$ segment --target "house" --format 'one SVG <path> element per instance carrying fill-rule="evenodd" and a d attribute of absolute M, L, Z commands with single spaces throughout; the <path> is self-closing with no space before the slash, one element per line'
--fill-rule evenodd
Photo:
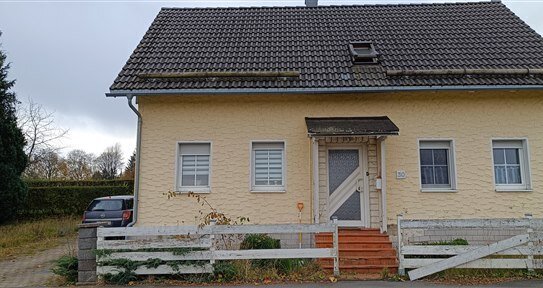
<path fill-rule="evenodd" d="M 400 213 L 407 218 L 428 219 L 522 217 L 526 212 L 543 218 L 543 38 L 498 1 L 476 3 L 226 8 L 163 8 L 113 83 L 107 97 L 128 97 L 129 105 L 139 115 L 136 226 L 198 224 L 200 206 L 187 197 L 166 198 L 164 192 L 201 193 L 214 206 L 231 217 L 249 217 L 252 223 L 326 223 L 336 216 L 341 227 L 371 227 L 386 231 Z"/>

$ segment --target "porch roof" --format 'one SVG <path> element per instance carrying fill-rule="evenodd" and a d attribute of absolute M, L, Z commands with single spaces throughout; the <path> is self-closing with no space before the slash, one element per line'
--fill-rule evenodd
<path fill-rule="evenodd" d="M 399 128 L 386 116 L 379 116 L 375 117 L 305 117 L 309 136 L 360 136 L 399 135 Z"/>

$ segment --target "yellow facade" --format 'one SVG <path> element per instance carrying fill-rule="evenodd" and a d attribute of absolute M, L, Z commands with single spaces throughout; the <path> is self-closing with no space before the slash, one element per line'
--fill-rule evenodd
<path fill-rule="evenodd" d="M 387 196 L 388 222 L 392 223 L 399 212 L 407 218 L 466 218 L 489 217 L 521 217 L 528 212 L 543 218 L 543 91 L 491 91 L 465 92 L 446 92 L 433 92 L 309 95 L 223 95 L 201 96 L 148 96 L 137 99 L 143 119 L 141 155 L 141 181 L 138 225 L 170 225 L 199 224 L 199 211 L 208 212 L 208 208 L 200 206 L 195 200 L 183 195 L 168 200 L 164 193 L 175 190 L 176 157 L 177 143 L 181 141 L 211 141 L 211 193 L 203 195 L 212 205 L 232 218 L 249 217 L 252 224 L 273 223 L 290 223 L 298 221 L 297 202 L 303 202 L 302 222 L 307 223 L 312 219 L 311 143 L 307 135 L 304 117 L 353 116 L 387 116 L 400 128 L 400 135 L 386 138 Z M 496 192 L 494 188 L 491 143 L 491 138 L 528 138 L 533 192 Z M 454 140 L 456 160 L 457 193 L 429 193 L 420 191 L 418 141 L 422 138 L 440 138 Z M 254 140 L 284 140 L 286 147 L 286 193 L 250 193 L 250 142 Z M 407 179 L 395 179 L 397 169 L 407 171 Z"/>

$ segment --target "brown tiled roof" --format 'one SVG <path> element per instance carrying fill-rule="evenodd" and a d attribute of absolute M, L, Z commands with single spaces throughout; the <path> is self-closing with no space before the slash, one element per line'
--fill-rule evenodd
<path fill-rule="evenodd" d="M 189 89 L 304 88 L 326 88 L 485 85 L 543 85 L 543 73 L 533 73 L 509 75 L 501 74 L 444 74 L 438 75 L 389 73 L 393 70 L 471 69 L 543 68 L 543 38 L 522 21 L 503 4 L 498 2 L 421 4 L 342 6 L 234 8 L 163 8 L 111 86 L 111 91 L 122 90 Z M 348 45 L 351 41 L 373 41 L 380 63 L 372 65 L 353 65 Z M 298 77 L 238 77 L 222 77 L 220 72 L 245 72 L 287 71 L 300 72 Z M 187 76 L 170 78 L 156 77 L 141 77 L 142 74 L 170 73 L 175 75 L 188 72 L 199 72 Z"/>

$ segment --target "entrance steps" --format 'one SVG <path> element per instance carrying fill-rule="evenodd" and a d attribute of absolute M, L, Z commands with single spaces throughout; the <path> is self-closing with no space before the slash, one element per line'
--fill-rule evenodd
<path fill-rule="evenodd" d="M 379 279 L 384 273 L 393 274 L 397 274 L 398 265 L 395 250 L 393 247 L 388 235 L 381 233 L 379 229 L 367 228 L 342 228 L 338 230 L 339 246 L 339 266 L 341 274 L 354 276 L 358 279 Z M 329 248 L 333 247 L 332 233 L 322 233 L 315 236 L 316 247 L 321 248 Z M 333 259 L 319 259 L 319 264 L 327 271 L 333 272 Z"/>

